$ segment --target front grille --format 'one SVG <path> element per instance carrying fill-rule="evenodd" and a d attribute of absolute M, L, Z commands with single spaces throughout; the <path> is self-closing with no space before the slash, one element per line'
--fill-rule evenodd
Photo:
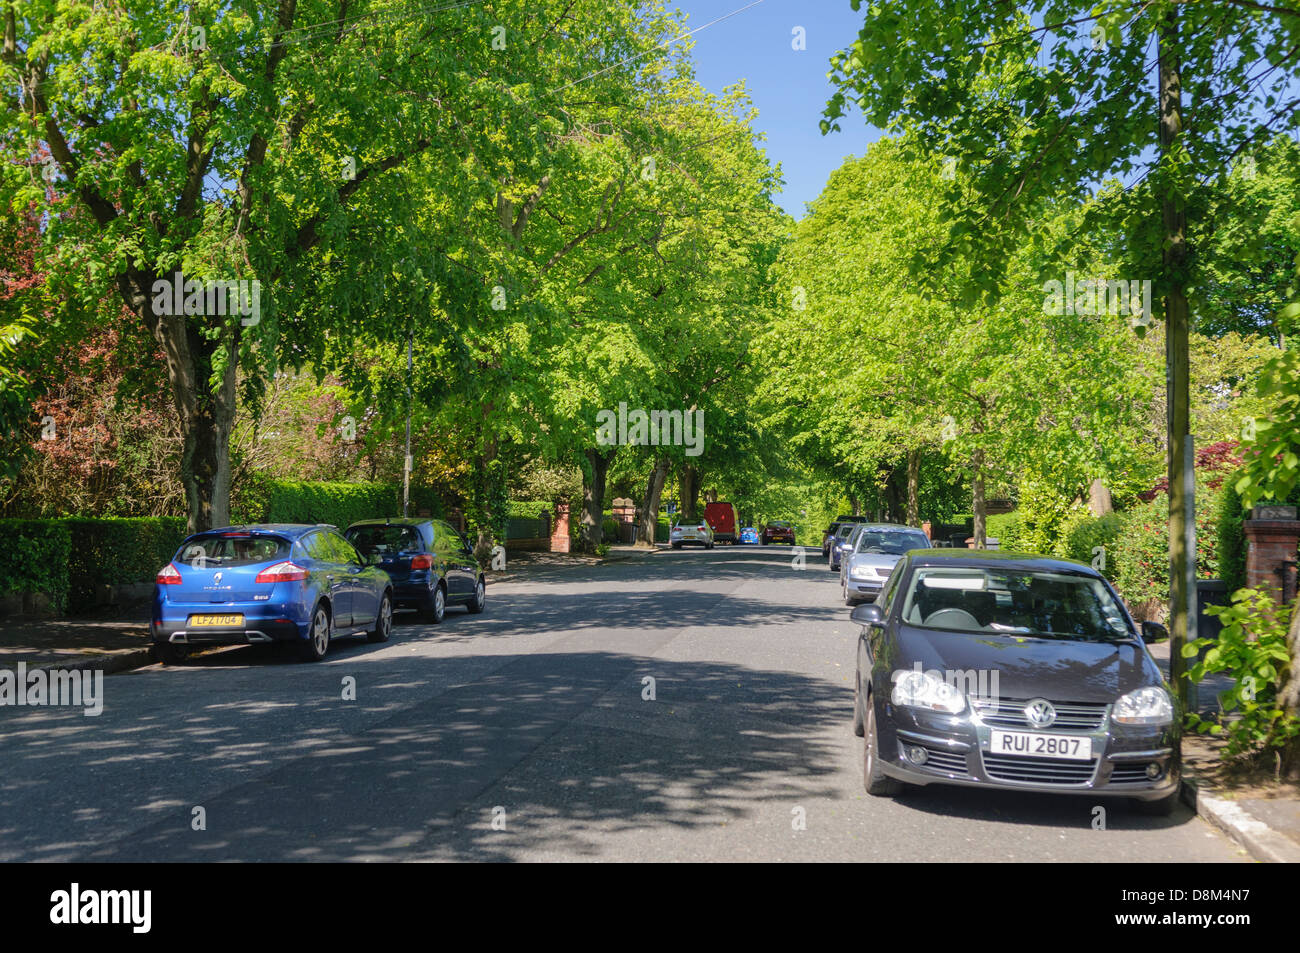
<path fill-rule="evenodd" d="M 1084 785 L 1092 781 L 1098 760 L 1080 761 L 1052 758 L 1006 757 L 983 754 L 985 774 L 996 780 L 1019 783 L 1066 785 Z"/>
<path fill-rule="evenodd" d="M 1030 725 L 1023 711 L 1030 700 L 999 699 L 995 700 L 974 700 L 974 708 L 984 723 L 993 727 L 1021 730 L 1038 727 Z M 1047 730 L 1084 731 L 1101 729 L 1105 721 L 1109 705 L 1097 704 L 1053 703 L 1056 713 L 1056 721 Z"/>

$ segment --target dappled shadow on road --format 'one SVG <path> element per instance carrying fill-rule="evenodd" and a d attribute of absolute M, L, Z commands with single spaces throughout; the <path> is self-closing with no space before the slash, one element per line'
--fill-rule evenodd
<path fill-rule="evenodd" d="M 602 838 L 621 831 L 717 829 L 764 801 L 836 796 L 836 759 L 825 728 L 846 725 L 852 702 L 849 689 L 810 677 L 716 662 L 685 662 L 594 652 L 507 656 L 487 675 L 478 676 L 473 658 L 411 659 L 406 678 L 418 681 L 433 666 L 450 689 L 356 730 L 321 716 L 339 707 L 337 699 L 292 703 L 293 718 L 275 717 L 273 697 L 195 705 L 190 712 L 150 711 L 116 723 L 67 720 L 56 756 L 100 775 L 99 804 L 135 815 L 136 831 L 74 852 L 86 860 L 256 860 L 513 859 L 523 856 L 602 857 Z M 52 795 L 31 762 L 54 755 L 49 746 L 13 743 L 2 746 L 9 776 L 0 785 L 2 802 Z M 25 859 L 62 855 L 31 844 L 18 854 Z M 282 732 L 296 724 L 291 755 L 282 751 Z M 203 806 L 206 831 L 191 830 L 195 806 Z M 188 783 L 203 773 L 202 800 Z M 654 678 L 654 700 L 648 700 L 646 677 Z M 261 762 L 261 771 L 248 775 L 248 761 Z M 367 695 L 383 694 L 382 687 L 367 685 Z"/>

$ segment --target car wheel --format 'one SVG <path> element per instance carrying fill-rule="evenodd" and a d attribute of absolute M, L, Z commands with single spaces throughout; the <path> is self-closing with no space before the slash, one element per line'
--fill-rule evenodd
<path fill-rule="evenodd" d="M 713 541 L 709 541 L 706 545 L 705 548 L 711 550 L 714 546 L 714 545 Z"/>
<path fill-rule="evenodd" d="M 317 662 L 325 658 L 332 635 L 332 619 L 325 603 L 318 603 L 313 614 L 309 638 L 300 646 L 300 656 L 304 661 Z"/>
<path fill-rule="evenodd" d="M 485 585 L 482 579 L 477 581 L 474 597 L 467 606 L 468 613 L 481 613 L 485 605 Z"/>
<path fill-rule="evenodd" d="M 1179 795 L 1177 791 L 1165 797 L 1157 800 L 1134 800 L 1132 803 L 1137 813 L 1149 816 L 1167 817 L 1173 813 L 1179 801 Z"/>
<path fill-rule="evenodd" d="M 382 643 L 388 641 L 391 632 L 393 612 L 391 594 L 386 591 L 382 598 L 374 629 L 367 633 L 367 640 L 372 643 Z"/>
<path fill-rule="evenodd" d="M 890 797 L 898 795 L 902 790 L 902 783 L 896 779 L 885 775 L 881 770 L 877 755 L 878 741 L 874 705 L 869 696 L 865 701 L 864 736 L 864 787 L 869 795 L 881 797 Z"/>
<path fill-rule="evenodd" d="M 163 665 L 173 666 L 182 664 L 189 658 L 189 647 L 169 642 L 154 643 L 157 657 Z"/>
<path fill-rule="evenodd" d="M 444 587 L 439 582 L 434 591 L 431 606 L 421 611 L 421 620 L 430 624 L 441 624 L 445 617 L 446 603 L 446 597 Z"/>
<path fill-rule="evenodd" d="M 676 549 L 680 549 L 682 548 L 682 544 L 680 543 L 672 543 L 670 548 Z"/>

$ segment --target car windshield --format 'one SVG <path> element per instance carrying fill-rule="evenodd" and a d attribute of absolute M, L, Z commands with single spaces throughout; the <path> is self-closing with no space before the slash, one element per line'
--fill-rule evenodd
<path fill-rule="evenodd" d="M 861 533 L 856 543 L 856 552 L 895 555 L 901 555 L 913 549 L 929 548 L 929 542 L 923 534 L 915 532 L 883 530 L 869 530 Z"/>
<path fill-rule="evenodd" d="M 354 526 L 347 531 L 346 538 L 366 557 L 376 554 L 381 556 L 407 552 L 420 552 L 424 548 L 418 532 L 415 528 L 407 525 L 389 525 Z"/>
<path fill-rule="evenodd" d="M 787 521 L 779 520 L 775 520 L 771 522 L 768 525 L 774 528 L 787 528 L 791 525 Z"/>
<path fill-rule="evenodd" d="M 837 532 L 837 537 L 842 538 L 847 538 L 852 532 L 854 528 L 853 524 L 846 524 L 848 525 L 841 526 Z"/>
<path fill-rule="evenodd" d="M 288 557 L 290 545 L 288 540 L 277 536 L 255 535 L 246 533 L 203 535 L 186 541 L 174 557 L 177 563 L 186 563 L 196 568 L 215 567 L 228 567 L 258 564 Z"/>
<path fill-rule="evenodd" d="M 1132 637 L 1124 612 L 1100 579 L 1080 573 L 1011 569 L 919 567 L 914 571 L 901 616 L 908 624 L 966 632 L 1022 634 L 1050 638 L 1116 640 Z"/>

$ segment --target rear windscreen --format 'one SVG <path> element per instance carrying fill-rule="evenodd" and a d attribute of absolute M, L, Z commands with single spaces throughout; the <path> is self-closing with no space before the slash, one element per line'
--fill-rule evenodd
<path fill-rule="evenodd" d="M 188 564 L 195 568 L 224 567 L 258 564 L 288 557 L 291 545 L 288 540 L 277 536 L 259 535 L 213 534 L 198 536 L 185 542 L 175 556 L 175 562 Z"/>
<path fill-rule="evenodd" d="M 390 555 L 405 552 L 423 552 L 424 546 L 417 528 L 404 525 L 360 526 L 349 530 L 346 535 L 363 556 L 369 556 L 373 554 Z"/>

